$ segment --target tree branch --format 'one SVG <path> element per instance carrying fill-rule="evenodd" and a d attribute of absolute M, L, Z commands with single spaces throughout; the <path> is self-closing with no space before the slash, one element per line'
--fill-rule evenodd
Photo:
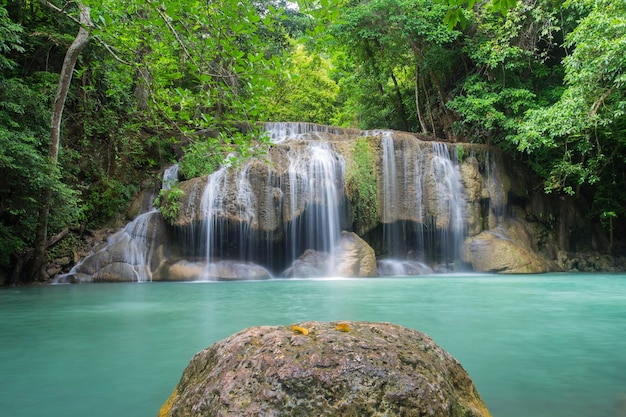
<path fill-rule="evenodd" d="M 171 24 L 171 18 L 164 13 L 160 6 L 154 6 L 152 0 L 146 0 L 146 2 L 155 8 L 157 12 L 168 27 L 183 50 L 186 56 L 195 64 L 195 61 L 193 57 L 189 52 L 185 45 L 181 39 L 178 33 L 175 29 Z"/>

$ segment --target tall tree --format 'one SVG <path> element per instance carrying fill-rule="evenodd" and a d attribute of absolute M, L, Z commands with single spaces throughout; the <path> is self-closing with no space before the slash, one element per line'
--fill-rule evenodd
<path fill-rule="evenodd" d="M 448 80 L 455 72 L 455 64 L 459 57 L 454 44 L 461 32 L 449 28 L 443 23 L 447 8 L 442 2 L 430 0 L 374 0 L 365 2 L 354 2 L 343 10 L 341 18 L 331 30 L 338 41 L 330 47 L 337 49 L 344 48 L 356 59 L 352 69 L 345 71 L 348 80 L 353 81 L 349 86 L 355 95 L 362 93 L 358 109 L 362 127 L 386 127 L 417 131 L 448 136 L 451 123 L 449 111 L 446 107 Z M 352 71 L 358 71 L 358 76 L 350 77 Z"/>
<path fill-rule="evenodd" d="M 62 118 L 66 100 L 73 74 L 75 65 L 80 54 L 89 42 L 89 32 L 92 26 L 89 8 L 84 6 L 80 0 L 74 0 L 79 10 L 79 21 L 80 27 L 78 33 L 66 53 L 63 63 L 53 107 L 50 130 L 50 143 L 48 159 L 49 168 L 52 174 L 57 168 Z M 44 190 L 38 225 L 30 274 L 31 279 L 37 279 L 45 262 L 48 237 L 48 224 L 52 194 L 52 188 L 49 184 Z M 62 12 L 59 8 L 49 2 L 42 0 L 49 7 L 56 12 Z"/>

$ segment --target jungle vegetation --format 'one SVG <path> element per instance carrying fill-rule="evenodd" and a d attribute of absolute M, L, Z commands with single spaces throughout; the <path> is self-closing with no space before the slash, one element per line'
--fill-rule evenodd
<path fill-rule="evenodd" d="M 267 142 L 255 127 L 258 121 L 303 121 L 362 128 L 389 128 L 422 133 L 453 142 L 485 143 L 498 146 L 533 169 L 544 192 L 586 196 L 593 202 L 591 217 L 612 227 L 626 215 L 625 173 L 626 139 L 626 3 L 622 0 L 339 0 L 240 0 L 190 1 L 158 0 L 0 0 L 0 279 L 9 283 L 38 281 L 47 249 L 72 230 L 104 226 L 122 211 L 143 182 L 171 162 L 182 158 L 183 175 L 189 178 L 210 172 L 232 151 L 244 157 L 262 151 Z M 66 98 L 58 93 L 67 86 Z"/>

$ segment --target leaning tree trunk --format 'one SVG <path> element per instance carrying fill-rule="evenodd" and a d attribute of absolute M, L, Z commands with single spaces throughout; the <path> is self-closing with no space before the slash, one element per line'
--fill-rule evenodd
<path fill-rule="evenodd" d="M 66 52 L 54 101 L 51 121 L 49 155 L 50 172 L 52 176 L 57 167 L 61 127 L 61 123 L 66 99 L 72 78 L 73 71 L 79 55 L 86 46 L 89 40 L 89 29 L 92 25 L 90 15 L 89 8 L 84 6 L 80 0 L 76 0 L 80 13 L 80 28 L 76 37 Z M 39 219 L 34 249 L 34 257 L 31 265 L 29 279 L 34 280 L 40 276 L 45 261 L 47 242 L 47 232 L 49 215 L 52 196 L 52 190 L 49 185 L 44 191 L 42 204 L 39 214 Z M 44 0 L 43 2 L 55 10 L 59 10 L 54 5 Z"/>

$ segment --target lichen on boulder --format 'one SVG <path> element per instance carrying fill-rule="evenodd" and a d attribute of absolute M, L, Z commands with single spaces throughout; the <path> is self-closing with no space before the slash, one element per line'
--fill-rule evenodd
<path fill-rule="evenodd" d="M 387 416 L 447 416 L 486 417 L 490 414 L 470 378 L 459 362 L 423 333 L 390 323 L 342 322 L 307 322 L 289 326 L 263 326 L 246 329 L 212 345 L 194 356 L 186 369 L 179 383 L 161 409 L 159 416 Z"/>

